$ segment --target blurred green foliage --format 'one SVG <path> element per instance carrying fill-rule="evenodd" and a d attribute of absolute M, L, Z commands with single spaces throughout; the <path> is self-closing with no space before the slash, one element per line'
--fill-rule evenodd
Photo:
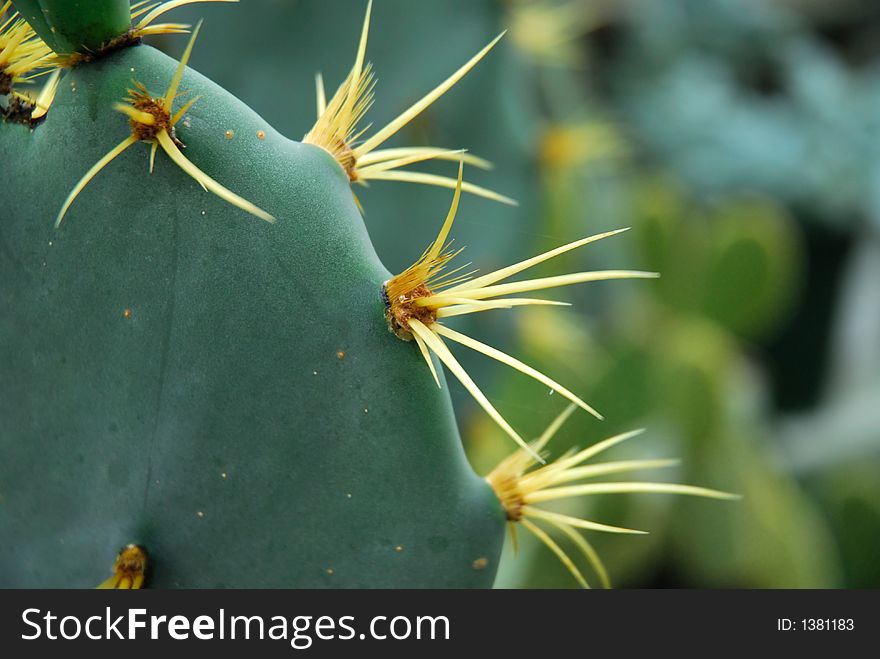
<path fill-rule="evenodd" d="M 467 246 L 467 257 L 487 270 L 584 235 L 627 225 L 633 230 L 550 263 L 544 272 L 605 267 L 655 269 L 663 274 L 657 282 L 608 282 L 562 290 L 557 298 L 575 303 L 570 310 L 526 308 L 509 314 L 478 314 L 466 329 L 546 372 L 596 405 L 607 421 L 576 414 L 551 446 L 554 455 L 633 427 L 647 426 L 648 433 L 618 454 L 682 458 L 675 480 L 740 492 L 744 501 L 727 505 L 646 494 L 592 501 L 591 519 L 650 530 L 644 537 L 591 537 L 606 560 L 617 586 L 880 587 L 880 412 L 880 139 L 880 6 L 870 1 L 770 0 L 376 0 L 369 52 L 379 79 L 372 117 L 378 124 L 394 115 L 452 71 L 502 29 L 511 28 L 501 47 L 400 137 L 399 143 L 464 147 L 498 164 L 472 180 L 520 199 L 516 210 L 471 197 L 462 202 L 455 243 Z M 352 0 L 246 0 L 248 19 L 221 7 L 211 11 L 192 65 L 236 93 L 281 131 L 298 140 L 314 119 L 313 73 L 321 69 L 330 88 L 342 79 L 352 61 L 365 3 Z M 446 191 L 379 182 L 361 194 L 366 223 L 380 256 L 392 271 L 405 265 L 432 239 L 450 198 Z M 459 357 L 514 426 L 537 435 L 563 406 L 561 398 L 472 354 Z M 518 559 L 505 560 L 497 585 L 570 587 L 574 583 L 552 555 L 521 534 Z M 511 448 L 455 384 L 452 391 L 473 463 L 486 472 Z"/>

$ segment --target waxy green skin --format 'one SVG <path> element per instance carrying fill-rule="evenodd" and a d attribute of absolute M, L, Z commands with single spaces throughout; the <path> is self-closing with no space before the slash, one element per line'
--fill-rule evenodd
<path fill-rule="evenodd" d="M 14 0 L 13 5 L 28 22 L 43 41 L 57 53 L 68 54 L 76 52 L 97 52 L 100 48 L 126 32 L 131 25 L 129 0 Z"/>
<path fill-rule="evenodd" d="M 287 140 L 232 96 L 193 71 L 187 71 L 180 89 L 202 97 L 178 128 L 188 158 L 218 181 L 279 218 L 276 224 L 261 222 L 204 191 L 159 151 L 153 176 L 148 175 L 148 144 L 136 144 L 104 170 L 77 199 L 59 230 L 52 224 L 68 192 L 92 164 L 129 135 L 126 117 L 110 109 L 136 78 L 156 96 L 163 94 L 177 63 L 150 47 L 137 45 L 68 72 L 46 122 L 32 131 L 20 125 L 0 124 L 0 409 L 0 587 L 92 587 L 109 576 L 115 553 L 124 543 L 142 543 L 153 555 L 152 587 L 491 587 L 504 533 L 504 513 L 490 488 L 466 463 L 446 390 L 438 390 L 415 345 L 399 340 L 386 329 L 379 289 L 389 274 L 378 261 L 342 170 L 324 150 Z M 418 221 L 436 221 L 447 209 L 400 209 Z M 489 559 L 485 570 L 472 567 L 478 558 Z"/>

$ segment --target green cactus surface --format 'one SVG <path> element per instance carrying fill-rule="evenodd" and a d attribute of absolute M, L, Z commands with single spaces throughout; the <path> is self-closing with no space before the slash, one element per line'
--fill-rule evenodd
<path fill-rule="evenodd" d="M 69 191 L 89 168 L 131 132 L 125 117 L 112 109 L 136 78 L 155 96 L 164 92 L 178 62 L 142 44 L 79 66 L 65 75 L 47 120 L 36 128 L 0 123 L 0 455 L 0 587 L 91 587 L 105 579 L 118 547 L 135 542 L 148 548 L 152 559 L 150 585 L 158 587 L 488 587 L 494 582 L 506 516 L 490 486 L 473 472 L 464 456 L 445 386 L 439 391 L 416 348 L 387 332 L 379 290 L 389 274 L 376 256 L 342 169 L 324 150 L 288 140 L 226 91 L 188 69 L 180 89 L 200 98 L 176 129 L 187 158 L 223 185 L 274 215 L 276 223 L 263 222 L 206 192 L 159 151 L 152 175 L 148 168 L 149 146 L 136 143 L 101 172 L 76 200 L 59 230 L 52 223 Z M 446 209 L 418 209 L 433 223 Z"/>
<path fill-rule="evenodd" d="M 15 6 L 37 33 L 52 49 L 61 54 L 68 54 L 76 52 L 95 52 L 127 31 L 131 25 L 129 0 L 15 0 Z"/>

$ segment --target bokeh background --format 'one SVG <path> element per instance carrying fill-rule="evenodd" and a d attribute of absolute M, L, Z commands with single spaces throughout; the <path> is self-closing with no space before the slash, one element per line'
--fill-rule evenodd
<path fill-rule="evenodd" d="M 554 453 L 639 426 L 650 430 L 619 455 L 681 457 L 674 479 L 742 493 L 743 501 L 734 504 L 651 495 L 628 495 L 573 505 L 598 520 L 651 530 L 649 536 L 592 536 L 618 587 L 879 587 L 880 576 L 880 4 L 874 0 L 376 0 L 368 55 L 378 74 L 377 100 L 367 119 L 381 126 L 452 72 L 503 28 L 509 35 L 475 71 L 396 138 L 394 144 L 464 147 L 497 163 L 493 172 L 470 172 L 470 180 L 519 199 L 517 209 L 467 196 L 458 217 L 455 240 L 484 271 L 592 233 L 629 225 L 631 232 L 549 263 L 544 274 L 605 267 L 657 269 L 661 280 L 599 283 L 555 291 L 555 298 L 575 303 L 571 309 L 534 309 L 478 314 L 461 327 L 551 374 L 604 412 L 604 423 L 577 413 L 554 441 Z M 290 138 L 300 139 L 315 119 L 314 73 L 320 70 L 332 91 L 353 62 L 366 0 L 243 0 L 239 7 L 200 5 L 177 12 L 176 17 L 207 20 L 190 64 L 235 93 Z M 433 238 L 451 200 L 449 191 L 379 181 L 358 193 L 376 249 L 391 272 L 408 265 Z M 536 383 L 478 355 L 456 351 L 488 395 L 523 434 L 536 436 L 565 404 Z M 507 548 L 497 584 L 502 587 L 572 587 L 575 583 L 550 552 L 522 534 L 517 558 Z M 477 469 L 487 471 L 513 447 L 457 384 L 449 383 L 469 456 Z M 170 38 L 157 44 L 178 56 L 184 41 Z M 440 163 L 432 171 L 454 176 L 454 165 Z"/>

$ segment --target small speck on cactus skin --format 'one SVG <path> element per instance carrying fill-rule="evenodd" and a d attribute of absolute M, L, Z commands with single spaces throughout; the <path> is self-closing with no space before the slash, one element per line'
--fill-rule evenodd
<path fill-rule="evenodd" d="M 597 552 L 578 530 L 585 530 L 621 534 L 642 534 L 647 532 L 599 523 L 543 509 L 535 504 L 601 494 L 642 493 L 667 493 L 725 500 L 739 499 L 737 495 L 700 487 L 660 482 L 609 482 L 569 484 L 601 476 L 674 466 L 679 461 L 660 459 L 615 461 L 584 466 L 588 460 L 618 444 L 642 434 L 643 429 L 620 434 L 536 468 L 535 455 L 539 455 L 576 408 L 572 404 L 550 424 L 539 439 L 502 460 L 488 476 L 487 480 L 498 497 L 506 513 L 512 538 L 516 543 L 516 524 L 521 525 L 552 551 L 582 587 L 589 588 L 588 582 L 569 555 L 539 524 L 543 524 L 562 534 L 576 546 L 598 577 L 603 588 L 611 587 L 608 573 Z"/>
<path fill-rule="evenodd" d="M 488 559 L 484 557 L 481 557 L 474 560 L 472 566 L 474 570 L 483 570 L 487 567 L 489 563 Z"/>
<path fill-rule="evenodd" d="M 463 164 L 461 164 L 452 204 L 437 238 L 414 264 L 385 283 L 382 293 L 389 330 L 403 340 L 414 339 L 439 388 L 440 383 L 431 355 L 435 354 L 459 380 L 496 423 L 527 452 L 532 450 L 489 401 L 448 349 L 443 339 L 448 339 L 472 349 L 511 367 L 549 387 L 597 418 L 602 418 L 599 413 L 570 391 L 552 379 L 509 355 L 449 328 L 440 322 L 443 318 L 517 306 L 566 304 L 542 299 L 500 297 L 506 295 L 595 281 L 636 278 L 656 278 L 658 273 L 614 270 L 584 272 L 502 284 L 497 283 L 543 262 L 577 248 L 620 233 L 626 229 L 612 231 L 578 240 L 527 260 L 473 279 L 470 274 L 461 274 L 462 267 L 447 271 L 447 266 L 461 250 L 453 251 L 449 246 L 448 240 L 458 209 L 462 187 Z"/>
<path fill-rule="evenodd" d="M 316 75 L 317 121 L 302 141 L 321 147 L 333 156 L 343 169 L 351 182 L 365 183 L 371 180 L 403 181 L 449 188 L 455 188 L 455 179 L 426 173 L 398 170 L 409 165 L 429 160 L 445 160 L 462 162 L 484 169 L 492 168 L 489 162 L 459 150 L 454 150 L 431 147 L 378 148 L 450 89 L 487 55 L 502 37 L 502 33 L 448 78 L 405 111 L 371 136 L 358 143 L 369 128 L 360 128 L 359 124 L 372 105 L 375 80 L 371 64 L 364 62 L 372 7 L 372 0 L 367 9 L 355 64 L 328 104 L 321 74 Z M 469 183 L 463 183 L 463 191 L 513 206 L 516 202 L 508 197 Z"/>
<path fill-rule="evenodd" d="M 107 165 L 139 140 L 151 144 L 150 161 L 150 172 L 153 171 L 156 153 L 160 146 L 174 163 L 203 187 L 229 203 L 265 221 L 274 222 L 273 216 L 227 189 L 203 172 L 186 158 L 179 148 L 182 144 L 175 134 L 175 126 L 199 98 L 194 98 L 183 105 L 175 114 L 171 114 L 174 101 L 178 96 L 178 88 L 201 26 L 201 21 L 194 31 L 167 90 L 162 98 L 152 98 L 142 85 L 138 85 L 138 89 L 130 90 L 127 102 L 115 104 L 113 108 L 129 117 L 132 134 L 104 156 L 87 172 L 70 193 L 56 219 L 56 227 L 60 225 L 73 202 L 93 178 Z"/>
<path fill-rule="evenodd" d="M 134 544 L 130 544 L 123 548 L 118 555 L 114 564 L 112 576 L 97 586 L 97 589 L 141 589 L 144 585 L 149 564 L 149 556 L 144 548 Z"/>

